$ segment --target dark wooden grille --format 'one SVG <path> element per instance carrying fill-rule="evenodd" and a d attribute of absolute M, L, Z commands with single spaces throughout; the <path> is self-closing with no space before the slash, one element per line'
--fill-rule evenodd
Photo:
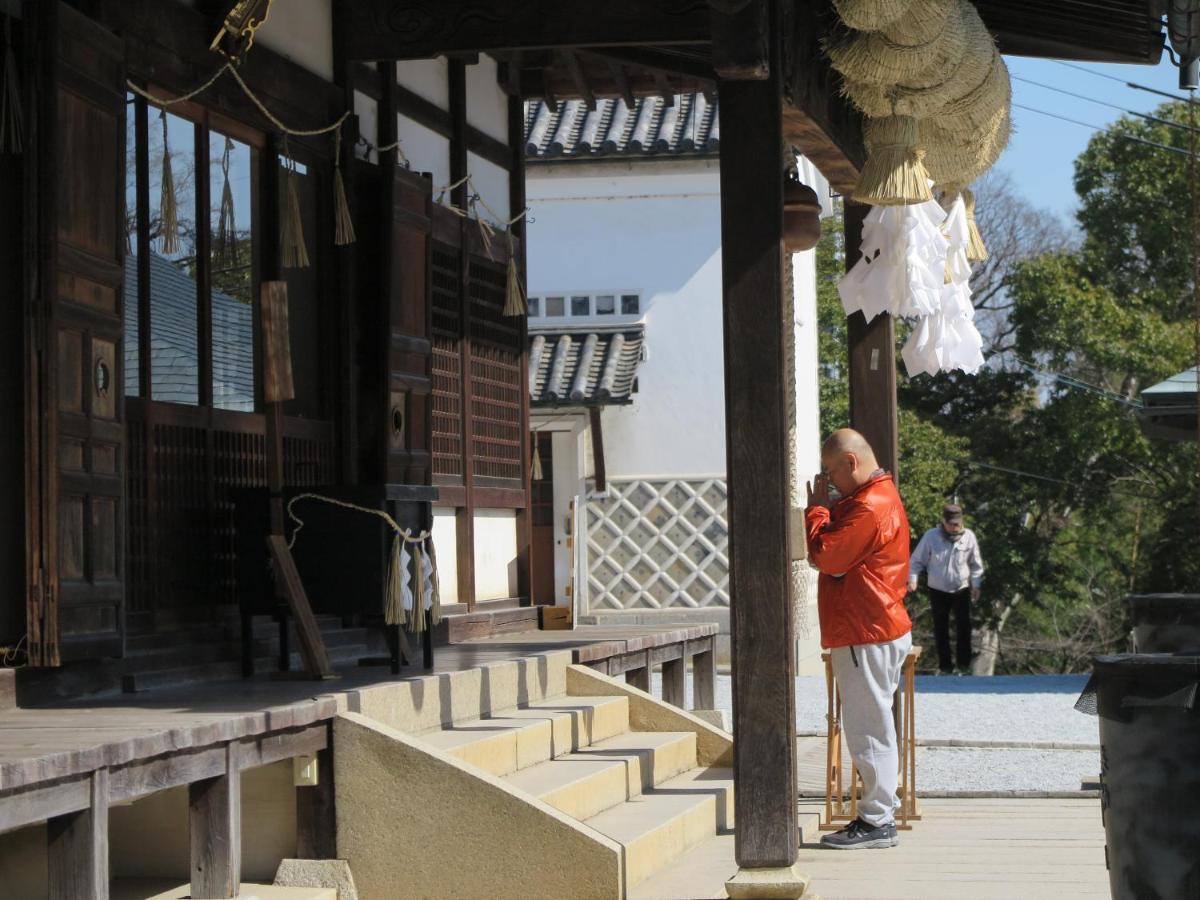
<path fill-rule="evenodd" d="M 473 475 L 482 486 L 498 482 L 518 485 L 522 483 L 521 357 L 519 319 L 503 316 L 507 273 L 504 265 L 474 257 L 470 261 L 470 324 L 472 351 L 470 371 L 472 394 Z"/>
<path fill-rule="evenodd" d="M 459 253 L 457 248 L 436 242 L 432 246 L 432 328 L 433 336 L 432 437 L 433 475 L 441 483 L 462 483 L 462 386 L 460 352 L 461 327 L 460 300 L 461 287 Z"/>
<path fill-rule="evenodd" d="M 265 421 L 261 415 L 131 400 L 127 403 L 130 425 L 128 480 L 142 498 L 153 498 L 130 507 L 130 607 L 133 612 L 172 609 L 194 615 L 216 607 L 237 603 L 234 504 L 237 489 L 266 487 L 266 452 Z M 302 487 L 333 483 L 336 478 L 332 428 L 328 422 L 287 419 L 283 444 L 286 485 Z M 146 434 L 152 437 L 147 453 Z"/>

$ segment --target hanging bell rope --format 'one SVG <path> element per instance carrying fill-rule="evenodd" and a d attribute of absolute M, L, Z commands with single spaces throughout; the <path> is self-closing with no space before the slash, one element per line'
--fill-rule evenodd
<path fill-rule="evenodd" d="M 287 268 L 307 268 L 310 263 L 304 239 L 303 228 L 298 192 L 296 162 L 290 155 L 286 134 L 283 140 L 283 157 L 285 172 L 285 192 L 281 242 L 282 246 L 282 265 Z"/>
<path fill-rule="evenodd" d="M 335 161 L 333 181 L 334 193 L 335 223 L 335 245 L 342 246 L 356 242 L 356 236 L 346 195 L 343 179 L 341 157 L 342 136 L 340 127 L 334 134 L 335 150 Z"/>
<path fill-rule="evenodd" d="M 891 116 L 886 118 L 869 120 L 864 127 L 864 139 L 868 145 L 869 153 L 853 196 L 856 201 L 878 206 L 911 204 L 932 200 L 929 175 L 923 164 L 924 151 L 918 147 L 918 132 L 916 119 L 906 116 Z"/>
<path fill-rule="evenodd" d="M 543 480 L 544 474 L 540 451 L 540 445 L 535 432 L 533 443 L 534 443 L 531 473 L 532 480 L 537 481 Z"/>
<path fill-rule="evenodd" d="M 234 148 L 233 140 L 227 136 L 221 162 L 223 185 L 219 212 L 217 233 L 215 243 L 216 257 L 225 265 L 231 267 L 237 264 L 237 244 L 236 221 L 230 175 L 231 154 Z"/>
<path fill-rule="evenodd" d="M 4 36 L 5 42 L 3 67 L 0 73 L 0 153 L 22 153 L 24 139 L 24 130 L 19 79 L 19 71 L 12 42 L 12 17 L 6 14 L 4 25 Z"/>
<path fill-rule="evenodd" d="M 180 243 L 177 202 L 169 143 L 167 114 L 164 108 L 160 113 L 163 140 L 160 203 L 160 224 L 162 239 L 161 246 L 162 254 L 169 256 L 180 251 Z"/>

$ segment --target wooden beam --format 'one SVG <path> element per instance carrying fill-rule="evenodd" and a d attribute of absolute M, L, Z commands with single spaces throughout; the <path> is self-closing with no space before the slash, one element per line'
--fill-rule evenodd
<path fill-rule="evenodd" d="M 570 49 L 561 51 L 561 57 L 575 84 L 580 97 L 588 110 L 596 110 L 596 99 L 590 87 L 586 76 L 578 56 Z"/>
<path fill-rule="evenodd" d="M 595 485 L 595 490 L 599 492 L 607 491 L 606 469 L 603 438 L 601 408 L 597 406 L 590 406 L 589 411 L 589 418 L 593 457 Z"/>
<path fill-rule="evenodd" d="M 788 357 L 782 330 L 793 327 L 783 279 L 783 86 L 777 41 L 772 43 L 766 80 L 718 82 L 722 122 L 720 165 L 725 386 L 732 649 L 733 658 L 734 766 L 736 809 L 736 859 L 742 868 L 790 867 L 797 858 L 797 835 L 792 584 L 789 540 Z"/>
<path fill-rule="evenodd" d="M 855 188 L 866 154 L 862 139 L 862 118 L 842 95 L 840 77 L 832 69 L 821 47 L 820 36 L 827 32 L 834 14 L 827 4 L 793 3 L 792 29 L 784 40 L 791 60 L 785 68 L 790 75 L 784 108 L 784 133 L 789 144 L 800 150 L 819 170 L 839 193 L 850 195 Z"/>
<path fill-rule="evenodd" d="M 107 900 L 109 893 L 108 797 L 108 770 L 98 768 L 87 780 L 88 808 L 47 819 L 47 868 L 49 900 L 76 900 L 83 897 Z"/>
<path fill-rule="evenodd" d="M 768 76 L 768 11 L 772 0 L 723 0 L 710 6 L 713 67 L 719 77 L 727 81 L 738 80 L 762 80 Z"/>
<path fill-rule="evenodd" d="M 517 593 L 533 602 L 532 578 L 534 559 L 532 535 L 532 452 L 531 441 L 535 439 L 530 430 L 529 356 L 528 349 L 528 316 L 521 316 L 519 320 L 520 372 L 520 429 L 523 437 L 521 459 L 523 505 L 516 515 L 517 545 Z M 509 169 L 509 200 L 510 216 L 517 216 L 526 206 L 524 120 L 524 105 L 517 96 L 508 96 L 508 139 L 511 150 L 511 161 Z M 517 269 L 522 285 L 527 288 L 527 258 L 526 241 L 527 229 L 523 217 L 512 224 L 511 231 L 517 242 L 515 246 Z"/>
<path fill-rule="evenodd" d="M 615 82 L 621 98 L 625 103 L 628 108 L 632 109 L 636 103 L 636 99 L 630 87 L 629 81 L 626 75 L 624 67 L 621 62 L 614 58 L 609 58 L 607 61 L 612 75 Z"/>
<path fill-rule="evenodd" d="M 686 76 L 691 80 L 702 82 L 711 86 L 715 84 L 716 74 L 710 62 L 700 53 L 686 55 L 681 52 L 649 48 L 631 47 L 599 48 L 578 52 L 591 58 L 613 62 L 642 70 L 647 73 L 657 73 L 673 77 Z M 707 52 L 707 46 L 698 49 Z"/>
<path fill-rule="evenodd" d="M 879 464 L 898 479 L 898 419 L 894 321 L 887 313 L 877 316 L 868 323 L 861 312 L 848 318 L 850 418 L 850 425 L 864 435 L 874 450 Z M 844 209 L 844 224 L 847 270 L 859 259 L 862 223 L 870 207 L 846 201 Z"/>
<path fill-rule="evenodd" d="M 489 52 L 522 49 L 626 45 L 650 46 L 709 41 L 708 0 L 680 0 L 670 3 L 659 0 L 629 0 L 623 3 L 595 4 L 588 0 L 563 0 L 550 4 L 529 3 L 524 0 L 444 0 L 418 6 L 403 0 L 358 0 L 348 5 L 347 54 L 355 60 L 415 59 L 456 52 Z"/>
<path fill-rule="evenodd" d="M 189 784 L 189 820 L 191 855 L 191 896 L 199 898 L 232 898 L 238 895 L 241 873 L 241 789 L 237 742 L 225 745 L 226 771 L 221 775 Z"/>

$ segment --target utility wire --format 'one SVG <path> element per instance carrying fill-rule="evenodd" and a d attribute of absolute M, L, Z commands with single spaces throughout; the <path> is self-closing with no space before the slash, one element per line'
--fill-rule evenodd
<path fill-rule="evenodd" d="M 1141 402 L 1129 399 L 1123 395 L 1105 388 L 1085 382 L 1072 376 L 1041 369 L 1032 363 L 1017 357 L 1012 357 L 1016 362 L 1031 373 L 1045 377 L 1068 386 L 1088 391 L 1131 407 L 1142 407 Z"/>
<path fill-rule="evenodd" d="M 1012 107 L 1022 109 L 1100 132 L 1109 132 L 1113 137 L 1180 155 L 1189 156 L 1188 152 L 1183 149 L 1125 134 L 1119 131 L 1111 131 L 1106 127 L 1093 124 L 1074 119 L 1069 117 L 1017 103 L 1013 103 Z"/>
<path fill-rule="evenodd" d="M 1038 480 L 1072 487 L 1084 490 L 1103 490 L 1107 487 L 1102 484 L 1091 484 L 1083 482 L 1075 482 L 1007 467 L 992 464 L 967 458 L 960 458 L 954 461 L 960 465 L 996 471 L 1020 477 Z M 1108 487 L 1111 492 L 1140 496 L 1145 496 L 1145 492 L 1127 489 L 1120 486 Z"/>
<path fill-rule="evenodd" d="M 1148 114 L 1135 111 L 1110 102 L 1097 99 L 1078 93 L 1020 76 L 1012 75 L 1013 79 L 1077 99 L 1113 109 L 1151 122 L 1164 125 L 1181 131 L 1190 132 L 1194 130 L 1188 125 Z"/>
<path fill-rule="evenodd" d="M 1165 91 L 1118 77 L 1080 65 L 1060 60 L 1051 60 L 1057 64 L 1116 82 L 1132 89 L 1144 91 L 1178 101 L 1187 101 L 1187 97 L 1180 94 Z"/>

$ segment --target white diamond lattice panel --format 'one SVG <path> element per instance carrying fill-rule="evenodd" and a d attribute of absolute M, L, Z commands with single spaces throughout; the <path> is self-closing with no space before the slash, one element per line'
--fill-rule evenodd
<path fill-rule="evenodd" d="M 689 480 L 683 479 L 608 481 L 608 496 L 588 500 L 588 556 L 589 610 L 609 610 L 728 607 L 728 572 L 727 488 L 724 479 Z"/>

